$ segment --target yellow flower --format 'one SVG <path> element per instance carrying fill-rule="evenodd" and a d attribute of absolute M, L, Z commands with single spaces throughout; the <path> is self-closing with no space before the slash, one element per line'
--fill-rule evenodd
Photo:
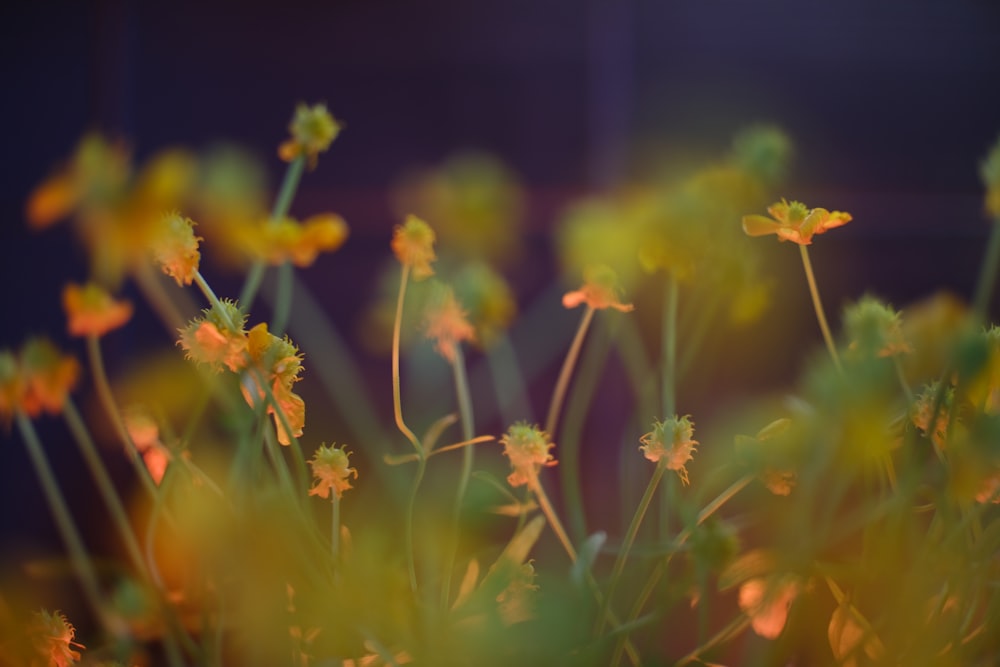
<path fill-rule="evenodd" d="M 777 235 L 780 241 L 790 241 L 802 245 L 810 245 L 814 235 L 824 233 L 828 230 L 846 224 L 853 219 L 849 213 L 837 211 L 831 212 L 822 208 L 809 209 L 799 201 L 788 202 L 782 198 L 781 202 L 773 204 L 767 209 L 772 218 L 759 215 L 745 215 L 742 220 L 744 232 L 751 236 L 759 236 L 771 234 Z"/>
<path fill-rule="evenodd" d="M 290 218 L 285 218 L 275 223 L 265 221 L 260 224 L 243 228 L 240 236 L 243 245 L 250 255 L 273 265 L 279 265 L 288 261 L 300 267 L 311 266 L 320 252 L 331 252 L 336 250 L 346 241 L 348 234 L 348 227 L 341 217 L 332 213 L 327 213 L 310 217 L 301 224 Z"/>
<path fill-rule="evenodd" d="M 129 321 L 133 313 L 133 307 L 129 301 L 117 301 L 102 287 L 94 283 L 89 283 L 83 286 L 68 283 L 63 292 L 63 306 L 67 315 L 69 333 L 74 336 L 102 336 L 106 333 L 122 326 Z"/>
<path fill-rule="evenodd" d="M 175 279 L 179 286 L 190 285 L 198 271 L 200 261 L 199 242 L 201 238 L 194 235 L 193 228 L 195 224 L 190 218 L 182 217 L 178 212 L 172 212 L 163 216 L 155 234 L 151 236 L 150 242 L 155 260 L 166 274 Z"/>
<path fill-rule="evenodd" d="M 585 271 L 584 285 L 578 290 L 569 292 L 564 295 L 562 302 L 565 308 L 574 308 L 584 303 L 595 310 L 600 309 L 613 308 L 622 312 L 628 312 L 634 309 L 633 304 L 625 304 L 620 301 L 618 282 L 616 273 L 609 267 L 604 265 L 590 266 Z"/>
<path fill-rule="evenodd" d="M 435 349 L 450 363 L 454 363 L 457 345 L 464 341 L 471 341 L 475 339 L 475 330 L 468 320 L 466 313 L 461 307 L 456 299 L 452 288 L 441 285 L 431 300 L 427 313 L 425 325 L 425 332 L 428 338 L 436 339 Z"/>
<path fill-rule="evenodd" d="M 663 422 L 654 421 L 654 430 L 644 435 L 639 439 L 642 444 L 640 448 L 647 459 L 657 463 L 665 459 L 667 468 L 676 472 L 684 484 L 688 484 L 689 480 L 686 468 L 686 463 L 693 459 L 693 452 L 699 443 L 693 439 L 693 425 L 688 416 L 680 417 L 675 416 Z"/>
<path fill-rule="evenodd" d="M 309 495 L 315 495 L 325 499 L 329 497 L 331 490 L 339 500 L 344 491 L 353 488 L 348 479 L 353 476 L 357 480 L 357 470 L 349 466 L 349 452 L 341 448 L 323 444 L 316 450 L 310 462 L 313 474 L 316 479 L 314 485 L 309 491 Z"/>
<path fill-rule="evenodd" d="M 397 225 L 394 230 L 391 247 L 398 260 L 401 264 L 410 268 L 415 280 L 419 280 L 429 277 L 435 273 L 430 264 L 437 259 L 434 250 L 435 234 L 432 228 L 424 221 L 414 215 L 408 215 L 403 225 Z"/>
<path fill-rule="evenodd" d="M 43 338 L 35 338 L 26 342 L 20 353 L 20 371 L 24 384 L 24 392 L 21 398 L 21 408 L 29 417 L 36 417 L 44 411 L 50 414 L 61 413 L 68 394 L 79 378 L 81 367 L 75 358 L 62 355 L 51 342 Z"/>
<path fill-rule="evenodd" d="M 75 641 L 75 628 L 60 611 L 50 613 L 43 609 L 35 613 L 30 629 L 32 640 L 37 652 L 52 667 L 67 667 L 81 658 L 81 654 L 72 647 L 85 648 L 82 644 Z"/>
<path fill-rule="evenodd" d="M 325 104 L 318 104 L 311 107 L 304 104 L 298 104 L 288 128 L 292 138 L 279 146 L 279 156 L 287 163 L 302 155 L 307 158 L 310 169 L 315 167 L 319 153 L 326 151 L 342 129 L 342 125 L 334 119 L 327 109 Z"/>
<path fill-rule="evenodd" d="M 219 312 L 215 307 L 203 310 L 203 317 L 194 319 L 185 329 L 181 330 L 178 343 L 187 352 L 186 357 L 196 363 L 208 365 L 217 372 L 221 372 L 225 367 L 236 373 L 246 365 L 247 339 L 245 328 L 246 317 L 233 301 L 224 300 L 220 303 L 224 312 Z"/>
<path fill-rule="evenodd" d="M 507 478 L 511 486 L 521 486 L 537 478 L 537 474 L 542 467 L 549 467 L 557 464 L 549 450 L 554 447 L 547 434 L 536 426 L 529 425 L 525 422 L 518 422 L 510 427 L 505 435 L 501 438 L 500 442 L 504 447 L 504 454 L 509 458 L 513 471 Z"/>

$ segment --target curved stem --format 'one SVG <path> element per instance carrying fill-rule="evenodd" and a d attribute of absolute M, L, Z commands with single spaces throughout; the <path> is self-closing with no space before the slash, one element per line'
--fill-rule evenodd
<path fill-rule="evenodd" d="M 461 510 L 471 474 L 474 460 L 474 450 L 472 446 L 463 448 L 463 460 L 452 510 L 450 542 L 445 560 L 441 598 L 442 607 L 447 610 L 450 605 L 450 588 L 453 568 L 457 553 Z M 468 441 L 473 439 L 474 421 L 472 405 L 462 347 L 456 344 L 452 366 L 457 400 L 459 407 L 463 440 Z"/>
<path fill-rule="evenodd" d="M 619 580 L 624 570 L 631 548 L 638 533 L 639 528 L 653 498 L 657 487 L 666 469 L 665 460 L 661 460 L 657 465 L 630 523 L 612 570 L 602 610 L 598 617 L 596 632 L 597 636 L 602 632 L 605 624 L 607 610 L 610 605 Z"/>
<path fill-rule="evenodd" d="M 588 305 L 585 311 L 564 362 L 552 397 L 544 428 L 550 438 L 554 438 L 559 415 L 569 382 L 581 349 L 583 341 L 594 315 L 594 309 Z"/>
<path fill-rule="evenodd" d="M 421 448 L 418 452 L 419 457 L 417 468 L 411 488 L 406 510 L 404 530 L 407 549 L 407 563 L 411 590 L 416 596 L 418 589 L 415 560 L 414 523 L 414 515 L 417 496 L 426 468 L 427 461 Z"/>
<path fill-rule="evenodd" d="M 556 514 L 542 485 L 536 474 L 531 476 L 528 483 L 529 488 L 535 496 L 541 509 L 564 549 L 569 556 L 572 562 L 576 562 L 578 555 L 569 538 L 561 522 Z"/>
<path fill-rule="evenodd" d="M 833 338 L 824 313 L 811 263 L 806 245 L 799 244 L 800 253 L 808 284 L 816 316 L 824 338 L 827 347 L 836 368 L 842 372 L 841 364 Z"/>
<path fill-rule="evenodd" d="M 401 327 L 403 308 L 410 267 L 404 264 L 402 268 L 393 332 L 392 353 L 392 381 L 394 414 L 396 426 L 400 431 L 411 443 L 416 451 L 422 455 L 422 446 L 413 432 L 408 428 L 403 419 L 401 405 L 400 375 L 399 371 L 400 341 Z"/>
<path fill-rule="evenodd" d="M 282 185 L 271 212 L 270 223 L 274 224 L 286 216 L 304 170 L 306 160 L 305 156 L 298 156 L 290 163 L 286 171 Z M 252 266 L 248 273 L 239 297 L 239 302 L 245 313 L 249 312 L 260 286 L 266 266 L 263 262 L 258 260 Z M 278 311 L 277 303 L 274 310 Z"/>

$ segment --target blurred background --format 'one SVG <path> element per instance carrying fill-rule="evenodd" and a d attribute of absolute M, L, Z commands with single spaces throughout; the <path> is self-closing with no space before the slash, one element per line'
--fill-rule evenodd
<path fill-rule="evenodd" d="M 1000 4 L 989 0 L 844 0 L 835 3 L 578 0 L 485 2 L 348 0 L 285 3 L 104 0 L 95 2 L 7 3 L 0 12 L 0 78 L 4 83 L 5 156 L 0 167 L 0 346 L 15 348 L 30 334 L 47 333 L 65 350 L 82 351 L 67 335 L 58 297 L 66 280 L 84 281 L 88 262 L 66 226 L 30 233 L 24 221 L 24 202 L 30 191 L 68 157 L 83 134 L 94 129 L 128 142 L 138 164 L 161 149 L 181 145 L 201 152 L 223 144 L 238 144 L 258 160 L 271 194 L 285 171 L 275 152 L 297 102 L 324 102 L 345 127 L 315 172 L 306 173 L 291 212 L 299 217 L 330 209 L 344 215 L 352 232 L 346 246 L 301 275 L 356 355 L 380 417 L 390 418 L 389 365 L 380 352 L 363 345 L 365 308 L 378 296 L 377 283 L 393 225 L 401 221 L 393 193 L 414 169 L 438 167 L 460 151 L 481 151 L 501 161 L 520 188 L 520 253 L 504 270 L 522 311 L 550 313 L 551 346 L 566 345 L 580 315 L 560 309 L 557 289 L 553 230 L 568 206 L 582 197 L 607 193 L 665 163 L 675 170 L 694 169 L 729 152 L 734 134 L 757 122 L 780 126 L 794 142 L 794 162 L 778 195 L 852 213 L 855 222 L 820 239 L 811 254 L 833 327 L 845 302 L 869 291 L 901 308 L 942 288 L 968 299 L 974 285 L 987 229 L 977 165 L 1000 135 Z M 735 351 L 725 372 L 693 378 L 680 394 L 680 410 L 693 412 L 720 396 L 777 391 L 800 370 L 802 350 L 821 345 L 795 249 L 761 238 L 769 247 L 765 269 L 779 282 L 765 319 L 727 344 Z M 50 550 L 57 540 L 18 437 L 0 432 L 0 529 L 6 558 Z M 142 352 L 172 344 L 141 305 L 136 322 L 108 343 L 112 375 L 123 373 Z M 559 361 L 552 361 L 532 386 L 535 420 L 542 416 Z M 352 441 L 334 433 L 339 419 L 317 407 L 310 422 L 315 440 Z M 209 267 L 205 270 L 221 293 L 236 293 L 240 277 Z M 72 488 L 77 460 L 67 450 L 60 476 Z M 58 442 L 59 426 L 43 418 L 42 435 Z M 79 392 L 86 406 L 91 389 L 86 377 Z M 79 490 L 80 508 L 86 511 L 89 494 Z M 500 433 L 499 420 L 483 428 Z"/>

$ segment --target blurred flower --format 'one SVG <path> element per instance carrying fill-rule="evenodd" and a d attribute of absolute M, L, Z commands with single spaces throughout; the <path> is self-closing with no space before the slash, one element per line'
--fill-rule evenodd
<path fill-rule="evenodd" d="M 91 273 L 100 283 L 113 287 L 118 285 L 128 269 L 146 259 L 153 239 L 159 234 L 163 212 L 183 207 L 193 187 L 197 171 L 197 162 L 193 156 L 181 150 L 164 151 L 151 158 L 133 178 L 129 153 L 121 143 L 113 143 L 93 133 L 83 138 L 69 164 L 36 189 L 29 198 L 27 209 L 29 224 L 38 230 L 72 214 L 76 230 L 90 254 Z"/>
<path fill-rule="evenodd" d="M 753 456 L 759 456 L 766 461 L 774 457 L 774 447 L 775 441 L 787 434 L 792 422 L 787 418 L 780 418 L 773 421 L 758 431 L 756 435 L 752 437 L 741 435 L 736 435 L 735 444 L 738 452 L 742 450 Z M 777 468 L 771 465 L 765 465 L 760 474 L 760 479 L 773 494 L 783 496 L 789 496 L 796 483 L 797 477 L 796 471 L 785 468 Z M 783 448 L 783 444 L 778 447 Z"/>
<path fill-rule="evenodd" d="M 1000 219 L 1000 141 L 999 139 L 980 166 L 980 174 L 986 190 L 986 197 L 985 206 L 988 213 L 995 218 Z"/>
<path fill-rule="evenodd" d="M 419 280 L 429 277 L 435 273 L 430 264 L 437 259 L 434 250 L 435 234 L 432 228 L 424 221 L 413 214 L 407 216 L 403 225 L 397 225 L 394 230 L 391 247 L 398 260 L 403 266 L 410 267 L 415 280 Z"/>
<path fill-rule="evenodd" d="M 70 283 L 65 286 L 62 297 L 63 306 L 67 316 L 69 333 L 74 336 L 102 336 L 106 333 L 122 326 L 130 320 L 134 309 L 129 301 L 115 301 L 105 289 L 93 282 L 82 286 Z"/>
<path fill-rule="evenodd" d="M 537 474 L 542 467 L 553 466 L 557 464 L 549 450 L 554 447 L 547 434 L 536 426 L 530 425 L 526 422 L 519 422 L 509 427 L 505 435 L 501 438 L 500 442 L 504 447 L 504 455 L 508 457 L 513 471 L 507 478 L 511 486 L 521 486 L 537 478 Z"/>
<path fill-rule="evenodd" d="M 310 170 L 315 168 L 319 153 L 326 151 L 342 129 L 342 125 L 334 119 L 327 109 L 325 104 L 318 104 L 311 107 L 300 103 L 297 107 L 288 128 L 292 138 L 279 145 L 278 155 L 286 162 L 290 162 L 300 156 L 307 158 Z"/>
<path fill-rule="evenodd" d="M 732 161 L 736 166 L 758 178 L 765 183 L 776 183 L 781 181 L 785 174 L 793 152 L 793 147 L 790 139 L 779 127 L 767 125 L 754 125 L 738 133 L 734 139 Z"/>
<path fill-rule="evenodd" d="M 436 340 L 435 349 L 450 363 L 454 363 L 457 345 L 464 341 L 471 341 L 475 339 L 475 330 L 469 322 L 466 313 L 455 298 L 454 292 L 451 287 L 439 284 L 428 305 L 425 322 L 425 332 L 427 337 Z"/>
<path fill-rule="evenodd" d="M 755 577 L 744 582 L 739 589 L 738 605 L 750 617 L 752 627 L 755 633 L 764 638 L 773 640 L 780 636 L 786 624 L 790 607 L 802 588 L 798 578 L 771 575 L 766 577 Z"/>
<path fill-rule="evenodd" d="M 20 353 L 20 372 L 22 376 L 25 390 L 21 398 L 21 408 L 29 417 L 37 417 L 43 410 L 51 415 L 61 413 L 69 392 L 78 380 L 81 369 L 76 359 L 70 356 L 65 356 L 46 338 L 31 338 L 22 346 Z"/>
<path fill-rule="evenodd" d="M 503 331 L 509 327 L 517 311 L 517 304 L 508 282 L 486 263 L 473 261 L 464 264 L 457 272 L 449 273 L 450 283 L 455 290 L 456 297 L 467 309 L 467 316 L 477 335 L 473 342 L 483 347 L 489 347 Z"/>
<path fill-rule="evenodd" d="M 572 206 L 561 218 L 556 234 L 557 249 L 563 274 L 574 281 L 591 266 L 604 264 L 611 267 L 619 276 L 623 284 L 631 288 L 636 282 L 639 276 L 640 231 L 644 221 L 651 217 L 655 208 L 655 201 L 649 193 L 638 191 L 629 191 L 613 197 L 587 199 Z"/>
<path fill-rule="evenodd" d="M 857 620 L 848 604 L 841 604 L 833 611 L 828 628 L 828 636 L 832 652 L 839 665 L 846 667 L 857 667 L 859 656 L 862 651 L 872 660 L 879 661 L 886 651 L 877 636 L 870 632 L 866 633 Z"/>
<path fill-rule="evenodd" d="M 489 155 L 478 153 L 463 153 L 451 157 L 438 168 L 423 170 L 407 176 L 394 190 L 395 209 L 401 214 L 412 211 L 423 219 L 432 220 L 443 245 L 459 259 L 484 261 L 496 266 L 508 264 L 517 257 L 523 236 L 520 232 L 523 207 L 523 197 L 515 176 L 500 162 Z"/>
<path fill-rule="evenodd" d="M 242 226 L 239 233 L 242 243 L 248 254 L 275 266 L 288 261 L 300 267 L 310 267 L 321 252 L 331 252 L 336 250 L 346 241 L 348 234 L 347 223 L 339 216 L 331 212 L 313 216 L 300 223 L 291 218 L 285 218 L 276 222 L 264 221 L 255 225 Z"/>
<path fill-rule="evenodd" d="M 653 430 L 639 438 L 642 444 L 639 448 L 647 459 L 656 463 L 665 461 L 666 468 L 676 472 L 684 484 L 688 484 L 689 480 L 686 468 L 686 462 L 693 460 L 693 452 L 699 443 L 693 439 L 693 423 L 688 416 L 679 417 L 675 416 L 662 422 L 654 421 Z"/>
<path fill-rule="evenodd" d="M 193 319 L 185 329 L 181 330 L 178 343 L 187 353 L 185 357 L 200 364 L 206 364 L 218 373 L 227 367 L 230 371 L 237 372 L 246 365 L 247 339 L 245 324 L 247 317 L 232 300 L 221 300 L 222 313 L 215 307 L 203 310 L 203 317 Z"/>
<path fill-rule="evenodd" d="M 753 236 L 776 234 L 780 241 L 790 241 L 802 245 L 810 245 L 814 235 L 824 233 L 828 230 L 846 224 L 853 219 L 849 213 L 837 211 L 831 212 L 822 208 L 809 209 L 799 201 L 788 202 L 782 198 L 781 202 L 773 204 L 767 209 L 772 219 L 753 214 L 743 216 L 743 228 L 746 234 Z"/>
<path fill-rule="evenodd" d="M 283 445 L 291 445 L 291 437 L 301 437 L 305 422 L 305 404 L 303 399 L 292 391 L 292 387 L 300 378 L 302 357 L 297 348 L 287 337 L 279 338 L 268 331 L 266 323 L 260 323 L 252 328 L 248 335 L 248 353 L 251 364 L 243 371 L 241 387 L 245 399 L 252 408 L 267 397 L 260 385 L 260 379 L 268 383 L 275 402 L 282 412 L 291 432 L 287 431 L 274 405 L 268 405 L 267 413 L 273 415 L 278 441 Z"/>
<path fill-rule="evenodd" d="M 8 424 L 20 406 L 22 401 L 25 390 L 24 380 L 20 371 L 18 359 L 9 349 L 0 350 L 0 423 Z"/>
<path fill-rule="evenodd" d="M 498 610 L 502 623 L 507 626 L 530 620 L 534 617 L 534 596 L 539 587 L 534 583 L 536 574 L 533 564 L 529 561 L 515 568 L 510 582 L 504 590 L 497 596 Z"/>
<path fill-rule="evenodd" d="M 199 269 L 200 258 L 199 245 L 201 238 L 194 235 L 193 228 L 195 224 L 190 218 L 182 217 L 178 212 L 171 212 L 162 216 L 155 232 L 150 236 L 150 248 L 156 261 L 161 267 L 164 273 L 173 278 L 179 286 L 190 285 Z"/>
<path fill-rule="evenodd" d="M 86 648 L 81 644 L 75 641 L 75 629 L 62 612 L 58 611 L 50 613 L 43 609 L 35 613 L 29 631 L 34 645 L 37 651 L 50 667 L 67 667 L 81 658 L 81 654 L 73 648 Z"/>
<path fill-rule="evenodd" d="M 620 299 L 620 291 L 616 273 L 609 267 L 605 265 L 598 265 L 586 268 L 584 275 L 584 284 L 580 289 L 566 293 L 563 298 L 562 302 L 565 308 L 574 308 L 584 303 L 595 310 L 600 309 L 613 308 L 622 312 L 629 312 L 635 308 L 632 304 L 623 304 Z"/>
<path fill-rule="evenodd" d="M 138 406 L 134 406 L 123 412 L 123 422 L 131 440 L 141 455 L 153 481 L 159 486 L 170 460 L 170 453 L 160 440 L 159 433 L 159 427 L 148 411 Z"/>
<path fill-rule="evenodd" d="M 912 352 L 912 349 L 903 336 L 899 312 L 871 296 L 865 295 L 857 302 L 845 308 L 843 319 L 845 331 L 850 341 L 849 350 L 863 358 L 872 356 L 885 357 Z"/>
<path fill-rule="evenodd" d="M 939 449 L 945 447 L 948 428 L 950 407 L 954 401 L 954 388 L 948 386 L 943 392 L 936 419 L 932 419 L 932 414 L 935 402 L 940 392 L 940 382 L 935 382 L 927 385 L 917 397 L 911 409 L 910 417 L 913 424 L 928 436 Z"/>
<path fill-rule="evenodd" d="M 309 495 L 316 495 L 324 499 L 330 497 L 331 490 L 339 500 L 344 492 L 352 487 L 348 479 L 352 476 L 357 479 L 357 469 L 349 467 L 349 452 L 343 449 L 323 444 L 315 452 L 310 462 L 313 474 L 316 479 L 314 485 L 309 491 Z"/>

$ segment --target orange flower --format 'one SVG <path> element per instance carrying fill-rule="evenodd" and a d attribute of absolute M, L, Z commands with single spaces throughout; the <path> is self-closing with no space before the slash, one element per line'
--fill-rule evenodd
<path fill-rule="evenodd" d="M 828 230 L 846 224 L 853 219 L 849 213 L 837 211 L 831 212 L 822 208 L 808 209 L 803 203 L 796 201 L 788 202 L 782 198 L 781 202 L 773 204 L 767 209 L 772 218 L 759 215 L 747 215 L 742 218 L 743 229 L 749 236 L 759 236 L 771 234 L 777 235 L 780 241 L 790 241 L 802 245 L 810 245 L 814 235 L 824 233 Z"/>
<path fill-rule="evenodd" d="M 449 363 L 454 363 L 457 345 L 463 341 L 473 341 L 475 337 L 475 330 L 467 319 L 467 314 L 460 306 L 451 288 L 442 286 L 431 303 L 427 314 L 425 331 L 428 338 L 437 339 L 435 348 Z"/>
<path fill-rule="evenodd" d="M 261 224 L 247 228 L 241 237 L 242 243 L 250 255 L 273 265 L 279 265 L 289 260 L 298 267 L 309 267 L 321 252 L 331 252 L 336 250 L 346 241 L 348 234 L 348 227 L 341 217 L 332 213 L 326 213 L 308 218 L 301 224 L 290 218 L 285 218 L 272 224 L 266 220 Z"/>
<path fill-rule="evenodd" d="M 43 338 L 30 339 L 22 348 L 20 355 L 20 371 L 24 384 L 24 392 L 21 398 L 21 408 L 29 417 L 37 417 L 43 410 L 51 415 L 61 413 L 69 392 L 80 376 L 80 366 L 75 358 L 61 355 L 58 349 L 49 341 Z"/>
<path fill-rule="evenodd" d="M 511 486 L 520 486 L 528 483 L 536 478 L 541 467 L 549 467 L 557 464 L 549 450 L 554 447 L 547 434 L 536 426 L 529 425 L 525 422 L 518 422 L 510 427 L 505 435 L 501 438 L 500 442 L 504 447 L 504 454 L 509 458 L 513 471 L 507 478 Z"/>
<path fill-rule="evenodd" d="M 414 215 L 408 215 L 403 225 L 397 225 L 394 230 L 391 247 L 398 260 L 402 265 L 410 267 L 415 280 L 419 280 L 429 277 L 435 273 L 430 264 L 437 259 L 433 247 L 436 238 L 433 229 L 424 221 Z"/>
<path fill-rule="evenodd" d="M 620 301 L 618 282 L 616 273 L 609 267 L 605 265 L 590 266 L 585 270 L 584 285 L 578 290 L 566 293 L 563 298 L 563 305 L 567 308 L 574 308 L 583 303 L 596 310 L 600 309 L 613 308 L 622 312 L 628 312 L 634 309 L 633 304 L 625 304 Z"/>
<path fill-rule="evenodd" d="M 81 287 L 75 284 L 68 284 L 63 290 L 63 306 L 67 315 L 69 333 L 74 336 L 101 336 L 124 325 L 132 317 L 133 307 L 129 301 L 115 301 L 105 289 L 94 283 L 89 283 Z"/>
<path fill-rule="evenodd" d="M 154 257 L 165 273 L 174 279 L 179 286 L 190 285 L 199 269 L 200 258 L 199 243 L 202 239 L 194 235 L 193 228 L 195 224 L 190 218 L 182 217 L 178 212 L 171 212 L 162 217 L 156 233 L 152 235 L 150 242 Z"/>
<path fill-rule="evenodd" d="M 754 632 L 760 636 L 772 640 L 780 636 L 785 626 L 790 607 L 800 591 L 800 585 L 797 579 L 779 577 L 773 575 L 766 578 L 759 577 L 749 579 L 740 586 L 738 603 L 740 607 L 750 618 Z"/>
<path fill-rule="evenodd" d="M 82 644 L 75 641 L 75 628 L 60 611 L 50 613 L 43 609 L 36 613 L 30 628 L 31 636 L 36 650 L 51 667 L 67 667 L 81 658 L 81 653 L 72 647 L 85 648 Z"/>
<path fill-rule="evenodd" d="M 186 357 L 200 364 L 205 363 L 218 373 L 226 368 L 236 373 L 246 365 L 247 336 L 244 328 L 246 317 L 232 301 L 225 300 L 221 302 L 224 312 L 218 312 L 215 308 L 203 310 L 204 317 L 194 319 L 186 328 L 181 330 L 178 343 L 187 352 Z M 232 326 L 238 327 L 233 331 Z"/>
<path fill-rule="evenodd" d="M 332 446 L 321 445 L 315 452 L 310 462 L 313 474 L 316 479 L 314 486 L 309 490 L 309 495 L 315 495 L 325 499 L 329 497 L 331 490 L 338 499 L 342 497 L 342 493 L 352 487 L 348 479 L 352 476 L 357 479 L 357 469 L 349 467 L 349 452 L 343 449 Z"/>
<path fill-rule="evenodd" d="M 268 332 L 266 323 L 261 323 L 252 328 L 247 336 L 249 357 L 252 363 L 244 372 L 241 387 L 246 401 L 252 408 L 267 397 L 260 384 L 261 380 L 266 381 L 277 404 L 284 416 L 291 433 L 286 430 L 279 415 L 272 404 L 267 406 L 267 413 L 273 415 L 278 439 L 282 445 L 291 445 L 291 437 L 299 437 L 303 434 L 305 419 L 305 403 L 301 397 L 292 392 L 291 388 L 300 378 L 302 356 L 288 338 L 279 338 Z"/>
<path fill-rule="evenodd" d="M 675 416 L 663 422 L 654 421 L 654 430 L 644 435 L 639 439 L 642 444 L 640 448 L 648 460 L 658 463 L 662 460 L 666 460 L 666 467 L 677 472 L 683 483 L 688 485 L 689 481 L 685 463 L 693 459 L 693 453 L 698 442 L 693 440 L 693 425 L 688 416 L 680 417 Z"/>
<path fill-rule="evenodd" d="M 160 485 L 170 459 L 169 452 L 160 440 L 158 425 L 146 411 L 140 408 L 132 408 L 124 413 L 123 418 L 124 423 L 130 437 L 137 450 L 142 454 L 143 460 L 155 484 Z"/>
<path fill-rule="evenodd" d="M 300 156 L 307 157 L 310 169 L 315 167 L 319 153 L 326 151 L 342 129 L 342 125 L 332 117 L 324 104 L 318 104 L 311 107 L 299 103 L 288 128 L 292 138 L 279 145 L 278 153 L 282 160 L 289 162 Z"/>

